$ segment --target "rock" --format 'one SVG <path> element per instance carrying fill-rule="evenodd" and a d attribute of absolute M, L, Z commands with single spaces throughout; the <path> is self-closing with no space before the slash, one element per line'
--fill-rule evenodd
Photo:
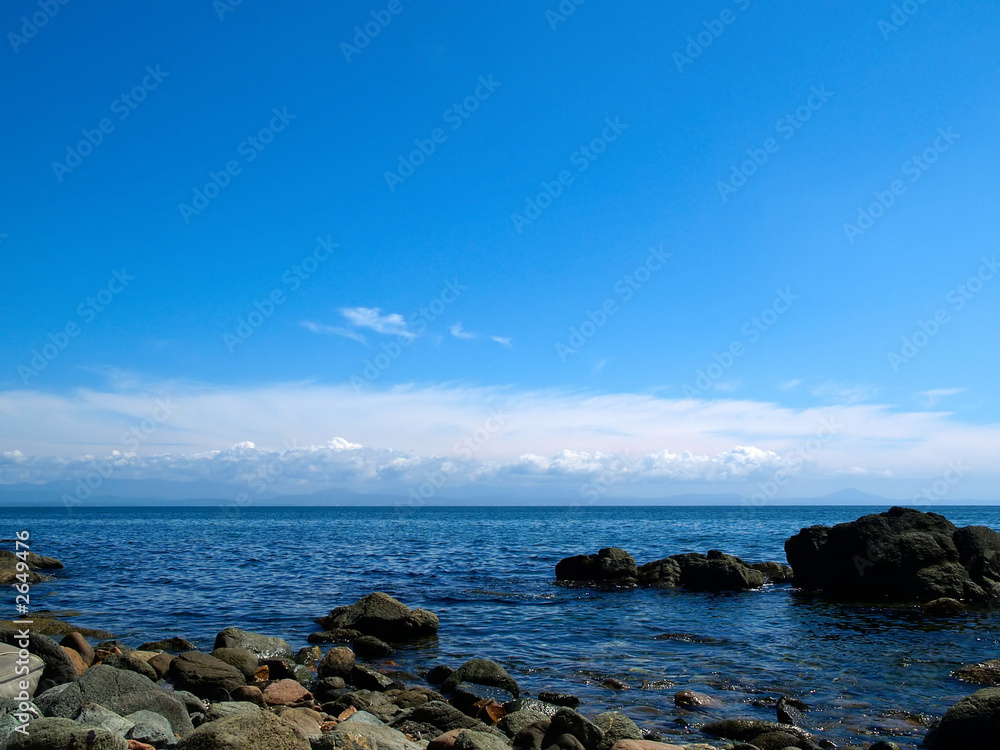
<path fill-rule="evenodd" d="M 426 750 L 452 750 L 459 734 L 469 731 L 464 729 L 454 729 L 439 735 L 431 740 L 428 744 Z"/>
<path fill-rule="evenodd" d="M 798 748 L 801 741 L 798 737 L 785 731 L 779 730 L 760 734 L 753 738 L 752 744 L 762 750 L 784 750 L 789 747 Z"/>
<path fill-rule="evenodd" d="M 265 702 L 270 705 L 291 705 L 312 700 L 312 694 L 296 680 L 288 679 L 283 679 L 268 685 L 263 692 Z"/>
<path fill-rule="evenodd" d="M 101 664 L 90 668 L 75 682 L 55 687 L 37 697 L 36 702 L 40 710 L 47 716 L 63 718 L 75 718 L 85 704 L 96 703 L 122 716 L 144 709 L 155 711 L 169 720 L 175 734 L 183 736 L 193 728 L 186 706 L 181 700 L 138 673 L 126 670 L 120 670 Z"/>
<path fill-rule="evenodd" d="M 576 709 L 580 704 L 580 699 L 578 696 L 566 693 L 561 693 L 550 691 L 541 691 L 538 695 L 538 700 L 558 706 L 564 706 Z"/>
<path fill-rule="evenodd" d="M 638 568 L 639 582 L 646 586 L 657 588 L 674 588 L 680 586 L 681 570 L 680 565 L 671 557 L 646 563 Z"/>
<path fill-rule="evenodd" d="M 88 703 L 83 705 L 75 721 L 81 725 L 101 728 L 111 733 L 124 737 L 134 725 L 134 722 L 100 705 L 93 703 Z"/>
<path fill-rule="evenodd" d="M 256 712 L 237 715 L 204 724 L 182 739 L 176 750 L 272 750 L 310 750 L 311 746 L 309 741 L 298 734 L 292 726 L 268 712 L 257 710 Z"/>
<path fill-rule="evenodd" d="M 486 726 L 472 717 L 468 716 L 446 702 L 440 701 L 431 701 L 425 704 L 400 713 L 392 722 L 393 727 L 400 728 L 404 725 L 429 727 L 421 731 L 435 736 L 454 729 L 463 729 L 482 728 Z"/>
<path fill-rule="evenodd" d="M 684 746 L 646 740 L 621 740 L 612 747 L 612 750 L 685 750 Z"/>
<path fill-rule="evenodd" d="M 436 685 L 440 685 L 455 671 L 452 667 L 445 665 L 437 665 L 428 671 L 425 678 L 429 684 Z"/>
<path fill-rule="evenodd" d="M 603 548 L 594 555 L 578 555 L 562 559 L 557 563 L 555 571 L 557 582 L 567 581 L 624 586 L 635 586 L 638 578 L 638 571 L 635 561 L 629 553 L 619 548 Z"/>
<path fill-rule="evenodd" d="M 293 654 L 290 644 L 283 639 L 254 633 L 230 626 L 217 634 L 214 645 L 215 649 L 227 648 L 244 649 L 251 652 L 260 659 L 291 659 Z"/>
<path fill-rule="evenodd" d="M 727 719 L 706 724 L 702 728 L 702 732 L 709 735 L 734 740 L 756 743 L 754 738 L 768 733 L 785 732 L 796 738 L 796 742 L 803 740 L 811 740 L 810 736 L 804 731 L 795 727 L 775 722 L 747 719 Z"/>
<path fill-rule="evenodd" d="M 492 686 L 482 685 L 470 682 L 462 682 L 455 687 L 451 694 L 451 703 L 464 712 L 478 718 L 483 718 L 480 714 L 482 709 L 488 704 L 494 704 L 498 707 L 514 701 L 516 696 L 504 689 Z"/>
<path fill-rule="evenodd" d="M 702 708 L 717 707 L 721 705 L 719 701 L 703 693 L 685 689 L 675 693 L 674 698 L 674 703 L 677 707 L 684 708 Z"/>
<path fill-rule="evenodd" d="M 373 636 L 367 635 L 363 635 L 353 640 L 353 649 L 356 654 L 364 658 L 379 658 L 388 656 L 395 653 L 395 649 L 385 642 Z"/>
<path fill-rule="evenodd" d="M 322 658 L 322 651 L 317 645 L 300 649 L 295 655 L 294 660 L 297 664 L 303 665 L 309 667 L 315 667 Z"/>
<path fill-rule="evenodd" d="M 154 668 L 145 662 L 131 654 L 111 654 L 103 659 L 101 663 L 107 666 L 117 669 L 132 671 L 145 676 L 153 682 L 158 680 L 159 676 Z"/>
<path fill-rule="evenodd" d="M 336 608 L 327 616 L 315 621 L 326 630 L 348 628 L 392 642 L 403 642 L 433 636 L 437 633 L 439 622 L 437 615 L 425 609 L 411 609 L 389 595 L 382 592 L 374 592 L 362 598 L 353 604 Z"/>
<path fill-rule="evenodd" d="M 390 699 L 392 703 L 402 708 L 412 708 L 426 703 L 433 700 L 444 700 L 443 696 L 428 688 L 422 687 L 414 687 L 399 691 L 391 690 L 386 692 L 386 696 Z"/>
<path fill-rule="evenodd" d="M 194 644 L 187 640 L 181 637 L 172 637 L 167 639 L 145 643 L 139 646 L 137 650 L 144 651 L 158 651 L 179 653 L 198 650 Z"/>
<path fill-rule="evenodd" d="M 527 708 L 507 713 L 498 723 L 497 727 L 509 737 L 513 738 L 520 731 L 526 727 L 539 722 L 548 720 L 550 716 L 534 709 Z"/>
<path fill-rule="evenodd" d="M 830 527 L 816 526 L 803 529 L 785 542 L 786 555 L 794 570 L 796 586 L 835 597 L 869 601 L 928 602 L 942 598 L 983 601 L 1000 596 L 1000 535 L 984 527 L 957 528 L 941 515 L 895 507 L 886 512 L 864 516 L 854 521 Z"/>
<path fill-rule="evenodd" d="M 82 657 L 76 650 L 66 646 L 60 646 L 72 663 L 78 675 L 83 674 L 89 666 Z"/>
<path fill-rule="evenodd" d="M 326 734 L 312 743 L 312 750 L 420 750 L 420 746 L 412 742 L 400 731 L 383 725 L 371 723 L 362 716 L 365 712 L 358 712 L 345 721 L 341 722 L 334 731 Z"/>
<path fill-rule="evenodd" d="M 377 691 L 383 691 L 389 689 L 395 684 L 393 680 L 368 666 L 360 664 L 355 664 L 351 669 L 348 679 L 349 683 L 361 689 Z"/>
<path fill-rule="evenodd" d="M 156 748 L 152 745 L 132 739 L 127 740 L 129 750 L 156 750 Z"/>
<path fill-rule="evenodd" d="M 625 714 L 615 711 L 599 713 L 594 719 L 593 723 L 603 732 L 603 738 L 598 745 L 598 750 L 609 750 L 621 740 L 643 740 L 643 734 L 640 728 Z"/>
<path fill-rule="evenodd" d="M 55 558 L 40 555 L 29 551 L 25 556 L 23 561 L 27 563 L 29 568 L 33 570 L 38 569 L 60 569 L 64 568 L 64 564 Z M 15 551 L 7 549 L 0 550 L 0 566 L 6 567 L 9 566 L 16 567 L 17 563 L 22 561 Z"/>
<path fill-rule="evenodd" d="M 35 691 L 36 696 L 55 686 L 75 681 L 79 676 L 75 667 L 66 653 L 55 641 L 41 634 L 33 633 L 29 640 L 28 651 L 41 659 L 45 665 Z M 20 648 L 19 640 L 19 631 L 15 630 L 0 629 L 0 642 Z"/>
<path fill-rule="evenodd" d="M 337 628 L 310 634 L 307 638 L 307 642 L 316 644 L 333 643 L 350 643 L 363 634 L 359 631 L 345 628 Z"/>
<path fill-rule="evenodd" d="M 898 743 L 882 740 L 884 741 L 879 741 L 869 746 L 868 750 L 900 750 Z"/>
<path fill-rule="evenodd" d="M 339 677 L 347 680 L 355 663 L 355 653 L 347 647 L 336 647 L 329 650 L 323 657 L 317 666 L 317 671 L 320 678 Z"/>
<path fill-rule="evenodd" d="M 8 746 L 8 750 L 68 750 L 72 748 L 79 748 L 89 750 L 129 750 L 127 739 L 103 729 L 79 724 L 69 719 L 52 717 L 39 719 L 31 723 L 27 736 L 17 733 Z"/>
<path fill-rule="evenodd" d="M 239 670 L 243 675 L 246 681 L 253 681 L 259 665 L 259 661 L 257 656 L 249 650 L 241 648 L 225 647 L 215 649 L 211 652 L 211 656 L 232 666 Z"/>
<path fill-rule="evenodd" d="M 517 683 L 499 663 L 490 660 L 475 658 L 466 662 L 445 679 L 441 688 L 446 691 L 454 691 L 460 683 L 467 682 L 488 686 L 497 687 L 507 691 L 516 699 L 521 694 Z"/>
<path fill-rule="evenodd" d="M 169 666 L 175 657 L 171 654 L 161 653 L 155 656 L 150 658 L 146 663 L 153 668 L 159 678 L 163 678 L 169 670 Z"/>
<path fill-rule="evenodd" d="M 94 663 L 95 653 L 94 649 L 84 637 L 78 632 L 74 632 L 65 636 L 58 644 L 62 646 L 73 649 L 82 659 L 86 666 L 90 666 Z"/>
<path fill-rule="evenodd" d="M 788 565 L 776 562 L 758 562 L 756 563 L 750 563 L 749 567 L 762 573 L 765 577 L 765 582 L 776 584 L 787 583 L 792 583 L 794 576 L 793 569 Z"/>
<path fill-rule="evenodd" d="M 176 742 L 170 723 L 162 715 L 146 710 L 141 710 L 124 717 L 133 723 L 133 727 L 127 732 L 126 739 L 132 739 L 159 747 L 175 746 Z"/>
<path fill-rule="evenodd" d="M 502 738 L 494 734 L 472 730 L 459 731 L 453 746 L 457 750 L 510 750 L 510 745 Z"/>
<path fill-rule="evenodd" d="M 521 698 L 503 706 L 508 713 L 524 710 L 532 710 L 540 713 L 547 717 L 552 717 L 559 708 L 559 706 L 531 698 Z"/>
<path fill-rule="evenodd" d="M 922 605 L 922 609 L 925 614 L 932 616 L 952 616 L 964 611 L 965 607 L 962 603 L 955 599 L 946 597 L 942 597 Z"/>
<path fill-rule="evenodd" d="M 931 727 L 924 739 L 924 746 L 930 750 L 964 750 L 981 746 L 982 739 L 1000 737 L 1000 688 L 984 688 L 962 699 L 948 709 L 942 718 Z"/>
<path fill-rule="evenodd" d="M 226 701 L 212 704 L 206 711 L 206 721 L 212 722 L 240 715 L 255 714 L 261 712 L 262 708 L 251 701 Z"/>
<path fill-rule="evenodd" d="M 250 702 L 262 708 L 266 707 L 266 702 L 262 690 L 258 687 L 254 685 L 247 685 L 235 688 L 231 693 L 231 696 L 234 701 Z"/>
<path fill-rule="evenodd" d="M 322 735 L 322 729 L 323 717 L 321 713 L 306 707 L 292 707 L 280 706 L 275 709 L 276 715 L 308 738 L 317 738 Z"/>
<path fill-rule="evenodd" d="M 803 712 L 806 707 L 802 702 L 785 696 L 781 696 L 776 703 L 776 713 L 778 722 L 784 724 L 788 724 L 802 727 L 805 723 L 805 716 Z"/>
<path fill-rule="evenodd" d="M 594 723 L 590 721 L 571 708 L 561 707 L 551 719 L 550 732 L 558 735 L 569 734 L 577 738 L 586 750 L 598 750 L 604 738 L 604 732 Z"/>
<path fill-rule="evenodd" d="M 764 574 L 750 567 L 738 558 L 715 551 L 710 551 L 708 555 L 702 555 L 698 553 L 687 553 L 670 557 L 679 565 L 681 572 L 680 583 L 684 588 L 694 591 L 740 591 L 758 588 L 764 584 L 765 580 Z"/>
<path fill-rule="evenodd" d="M 359 690 L 352 693 L 346 693 L 328 705 L 327 712 L 333 714 L 339 714 L 346 710 L 353 708 L 359 711 L 366 712 L 376 717 L 382 722 L 389 722 L 400 713 L 400 708 L 391 701 L 388 696 L 381 692 L 366 690 Z"/>
<path fill-rule="evenodd" d="M 236 688 L 247 684 L 243 674 L 236 668 L 208 654 L 196 651 L 181 654 L 173 658 L 166 677 L 180 689 L 189 691 L 202 698 L 216 699 L 220 689 L 229 692 Z"/>

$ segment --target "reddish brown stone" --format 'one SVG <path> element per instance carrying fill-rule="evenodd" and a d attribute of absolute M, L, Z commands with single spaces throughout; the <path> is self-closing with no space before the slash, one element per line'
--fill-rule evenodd
<path fill-rule="evenodd" d="M 312 699 L 312 694 L 296 680 L 288 679 L 283 679 L 269 685 L 263 692 L 265 701 L 271 705 L 291 705 L 304 702 Z"/>

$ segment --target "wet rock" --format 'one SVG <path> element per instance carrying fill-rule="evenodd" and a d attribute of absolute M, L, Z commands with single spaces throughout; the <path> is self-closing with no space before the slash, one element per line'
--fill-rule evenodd
<path fill-rule="evenodd" d="M 353 641 L 353 649 L 356 655 L 366 658 L 380 658 L 389 656 L 395 653 L 395 649 L 387 643 L 378 638 L 368 635 L 360 636 Z"/>
<path fill-rule="evenodd" d="M 984 527 L 957 528 L 943 516 L 895 506 L 886 512 L 864 516 L 854 521 L 830 527 L 816 526 L 803 529 L 785 542 L 786 555 L 795 572 L 795 584 L 801 588 L 819 591 L 831 596 L 864 600 L 906 602 L 928 602 L 942 598 L 984 601 L 1000 595 L 1000 535 Z"/>
<path fill-rule="evenodd" d="M 638 568 L 639 582 L 646 586 L 657 588 L 674 588 L 680 586 L 681 572 L 680 565 L 671 557 L 646 563 Z"/>
<path fill-rule="evenodd" d="M 350 677 L 351 671 L 355 663 L 355 654 L 351 649 L 344 647 L 336 647 L 329 650 L 323 657 L 317 666 L 317 671 L 320 678 L 335 677 L 346 679 Z"/>
<path fill-rule="evenodd" d="M 59 643 L 59 645 L 72 649 L 77 652 L 87 666 L 94 664 L 95 652 L 93 648 L 83 635 L 78 632 L 74 632 L 65 636 Z"/>
<path fill-rule="evenodd" d="M 894 742 L 886 741 L 878 741 L 870 746 L 867 750 L 901 750 L 898 744 Z"/>
<path fill-rule="evenodd" d="M 466 662 L 445 679 L 441 688 L 446 691 L 454 691 L 460 683 L 465 682 L 500 688 L 507 691 L 516 699 L 520 693 L 518 684 L 500 664 L 491 660 L 476 658 Z"/>
<path fill-rule="evenodd" d="M 752 744 L 762 750 L 784 750 L 789 747 L 796 748 L 800 747 L 801 739 L 785 731 L 778 730 L 760 734 L 753 738 Z"/>
<path fill-rule="evenodd" d="M 803 712 L 806 708 L 805 704 L 800 701 L 782 695 L 778 700 L 776 706 L 777 719 L 780 723 L 793 725 L 801 727 L 805 724 L 805 716 Z"/>
<path fill-rule="evenodd" d="M 86 748 L 86 750 L 128 750 L 128 743 L 126 739 L 101 728 L 81 725 L 67 718 L 43 718 L 32 722 L 27 736 L 17 733 L 8 746 L 9 750 L 64 750 L 70 748 Z"/>
<path fill-rule="evenodd" d="M 569 734 L 577 738 L 586 750 L 598 750 L 604 738 L 604 733 L 601 728 L 572 709 L 561 707 L 551 719 L 550 733 L 563 734 Z"/>
<path fill-rule="evenodd" d="M 215 649 L 227 648 L 244 649 L 251 652 L 260 659 L 291 659 L 293 653 L 290 645 L 285 639 L 259 634 L 233 627 L 229 627 L 217 634 L 214 645 Z"/>
<path fill-rule="evenodd" d="M 375 592 L 364 597 L 353 604 L 336 608 L 327 616 L 316 620 L 326 630 L 341 628 L 348 628 L 392 642 L 408 641 L 436 635 L 439 624 L 437 615 L 425 609 L 412 609 L 387 594 L 380 592 Z"/>
<path fill-rule="evenodd" d="M 546 714 L 531 708 L 526 708 L 507 713 L 498 723 L 497 727 L 509 737 L 512 738 L 519 733 L 522 729 L 538 722 L 546 721 L 550 718 L 551 714 Z"/>
<path fill-rule="evenodd" d="M 467 682 L 462 682 L 455 687 L 451 694 L 451 703 L 469 715 L 479 717 L 480 709 L 486 704 L 495 704 L 501 706 L 514 700 L 514 695 L 505 689 L 496 687 Z"/>
<path fill-rule="evenodd" d="M 503 706 L 508 713 L 524 710 L 530 710 L 535 711 L 547 717 L 553 716 L 559 707 L 553 704 L 531 698 L 521 698 Z"/>
<path fill-rule="evenodd" d="M 253 681 L 259 665 L 259 661 L 257 656 L 250 651 L 242 648 L 222 647 L 212 651 L 210 655 L 211 656 L 234 667 L 242 673 L 246 681 Z"/>
<path fill-rule="evenodd" d="M 788 565 L 776 562 L 758 562 L 754 563 L 749 563 L 749 567 L 762 573 L 765 577 L 765 582 L 774 584 L 791 583 L 794 576 L 793 569 Z"/>
<path fill-rule="evenodd" d="M 96 703 L 122 716 L 145 709 L 161 714 L 169 720 L 175 734 L 183 736 L 193 728 L 186 705 L 173 694 L 164 690 L 147 678 L 135 672 L 116 669 L 102 664 L 90 668 L 77 681 L 55 687 L 37 697 L 36 702 L 40 710 L 47 716 L 63 718 L 75 718 L 85 704 Z"/>
<path fill-rule="evenodd" d="M 581 702 L 579 697 L 575 695 L 550 691 L 541 691 L 538 695 L 538 700 L 558 706 L 563 706 L 571 708 L 578 708 Z"/>
<path fill-rule="evenodd" d="M 292 726 L 270 713 L 258 710 L 254 713 L 233 716 L 204 724 L 183 739 L 177 746 L 177 750 L 263 750 L 310 750 L 310 742 L 299 734 Z"/>
<path fill-rule="evenodd" d="M 612 747 L 612 750 L 685 750 L 684 746 L 648 740 L 621 740 Z"/>
<path fill-rule="evenodd" d="M 955 599 L 944 597 L 932 601 L 922 605 L 922 609 L 925 614 L 931 616 L 941 616 L 946 617 L 958 614 L 965 610 L 965 605 Z"/>
<path fill-rule="evenodd" d="M 402 690 L 390 690 L 385 693 L 392 703 L 402 708 L 412 708 L 426 703 L 433 700 L 444 700 L 444 697 L 438 693 L 428 688 L 420 687 L 415 687 Z"/>
<path fill-rule="evenodd" d="M 748 719 L 726 719 L 707 724 L 702 727 L 702 732 L 709 735 L 733 740 L 756 743 L 756 738 L 761 735 L 778 732 L 787 733 L 797 739 L 793 744 L 799 744 L 803 741 L 810 742 L 812 737 L 804 731 L 793 726 L 767 721 Z M 778 750 L 783 750 L 780 746 Z"/>
<path fill-rule="evenodd" d="M 390 688 L 396 684 L 391 678 L 366 665 L 360 664 L 355 664 L 351 669 L 348 679 L 349 683 L 361 689 L 377 691 L 384 691 Z"/>
<path fill-rule="evenodd" d="M 312 700 L 312 694 L 296 680 L 288 679 L 283 679 L 269 685 L 264 689 L 263 694 L 266 703 L 270 705 L 292 705 Z"/>
<path fill-rule="evenodd" d="M 130 654 L 111 654 L 103 659 L 101 663 L 107 666 L 117 669 L 133 671 L 146 677 L 152 682 L 156 682 L 159 678 L 154 668 L 140 659 Z"/>
<path fill-rule="evenodd" d="M 618 548 L 602 548 L 597 554 L 572 556 L 561 560 L 557 563 L 555 570 L 557 582 L 575 582 L 625 586 L 635 586 L 638 578 L 638 569 L 634 559 L 625 550 Z"/>
<path fill-rule="evenodd" d="M 443 701 L 431 701 L 425 704 L 399 713 L 392 723 L 393 727 L 400 728 L 406 725 L 425 728 L 418 730 L 432 737 L 454 729 L 469 729 L 486 727 L 481 722 L 472 717 L 468 716 L 453 706 Z"/>
<path fill-rule="evenodd" d="M 229 692 L 236 688 L 248 684 L 243 673 L 235 667 L 212 656 L 201 652 L 187 652 L 174 657 L 166 676 L 180 689 L 187 690 L 202 698 L 214 698 L 220 689 Z"/>
<path fill-rule="evenodd" d="M 703 693 L 685 689 L 686 690 L 677 691 L 674 696 L 674 703 L 677 707 L 684 708 L 702 708 L 717 707 L 721 705 L 719 701 Z"/>
<path fill-rule="evenodd" d="M 315 667 L 322 658 L 322 650 L 317 646 L 305 647 L 299 650 L 294 657 L 294 661 L 298 664 L 309 667 Z"/>
<path fill-rule="evenodd" d="M 75 681 L 79 676 L 75 667 L 66 653 L 55 641 L 41 634 L 33 633 L 29 640 L 28 651 L 42 660 L 44 667 L 39 678 L 34 694 L 38 695 L 57 685 L 63 684 Z M 20 648 L 18 641 L 20 631 L 0 629 L 0 642 Z"/>
<path fill-rule="evenodd" d="M 689 553 L 671 556 L 681 569 L 680 583 L 684 588 L 694 591 L 740 591 L 758 588 L 764 584 L 765 580 L 764 574 L 750 567 L 738 558 L 715 551 L 710 551 L 707 556 L 696 553 Z"/>
<path fill-rule="evenodd" d="M 137 650 L 144 651 L 158 651 L 178 653 L 198 650 L 194 644 L 187 640 L 181 637 L 173 637 L 157 641 L 147 642 L 139 646 Z"/>
<path fill-rule="evenodd" d="M 307 638 L 307 642 L 316 644 L 337 643 L 350 643 L 362 635 L 359 631 L 351 629 L 339 628 L 335 629 L 312 633 Z"/>
<path fill-rule="evenodd" d="M 924 746 L 930 750 L 965 750 L 969 748 L 979 747 L 983 738 L 1000 736 L 1000 688 L 983 688 L 962 699 L 948 709 L 944 715 L 928 732 L 924 740 Z"/>
<path fill-rule="evenodd" d="M 593 723 L 603 732 L 603 737 L 597 746 L 599 750 L 609 750 L 621 740 L 643 740 L 643 734 L 639 727 L 625 714 L 615 711 L 599 713 L 594 719 Z"/>
<path fill-rule="evenodd" d="M 437 665 L 428 671 L 425 678 L 429 684 L 440 685 L 455 671 L 452 667 L 445 665 Z"/>

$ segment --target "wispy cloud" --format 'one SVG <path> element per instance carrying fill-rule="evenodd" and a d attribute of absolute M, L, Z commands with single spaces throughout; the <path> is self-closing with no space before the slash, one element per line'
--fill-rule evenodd
<path fill-rule="evenodd" d="M 782 383 L 780 386 L 782 390 L 792 390 L 796 388 L 801 385 L 803 381 L 798 379 L 792 379 Z"/>
<path fill-rule="evenodd" d="M 462 323 L 455 323 L 450 328 L 451 335 L 457 338 L 469 340 L 477 338 L 478 334 L 466 331 L 464 329 Z"/>
<path fill-rule="evenodd" d="M 921 403 L 924 408 L 932 408 L 943 398 L 960 394 L 966 389 L 962 388 L 940 388 L 923 391 L 919 393 Z"/>
<path fill-rule="evenodd" d="M 512 347 L 512 339 L 509 337 L 495 336 L 491 336 L 491 340 L 502 345 L 506 347 Z"/>
<path fill-rule="evenodd" d="M 392 335 L 399 335 L 409 338 L 417 336 L 409 328 L 403 316 L 397 313 L 381 314 L 381 308 L 351 307 L 338 310 L 350 324 L 356 327 L 369 329 L 381 334 Z"/>
<path fill-rule="evenodd" d="M 301 321 L 299 324 L 314 333 L 326 335 L 333 335 L 340 336 L 355 340 L 367 346 L 367 342 L 363 335 L 354 331 L 342 327 L 316 323 L 311 321 Z"/>

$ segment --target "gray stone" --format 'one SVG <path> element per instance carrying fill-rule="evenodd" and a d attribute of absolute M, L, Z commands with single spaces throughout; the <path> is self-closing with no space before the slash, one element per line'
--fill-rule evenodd
<path fill-rule="evenodd" d="M 363 634 L 375 636 L 391 642 L 407 641 L 432 636 L 437 633 L 439 623 L 437 615 L 425 609 L 411 609 L 384 592 L 373 592 L 353 604 L 336 608 L 326 617 L 319 618 L 315 621 L 327 631 L 346 628 L 358 631 Z"/>
<path fill-rule="evenodd" d="M 159 747 L 166 747 L 175 745 L 177 741 L 174 735 L 170 724 L 162 715 L 146 710 L 142 710 L 129 714 L 126 718 L 135 724 L 126 735 L 127 739 L 132 739 Z"/>
<path fill-rule="evenodd" d="M 343 695 L 333 702 L 333 710 L 327 713 L 339 713 L 352 707 L 358 709 L 358 713 L 367 713 L 376 717 L 380 723 L 389 722 L 400 713 L 401 709 L 391 701 L 389 697 L 383 692 L 366 690 L 360 690 Z"/>
<path fill-rule="evenodd" d="M 104 665 L 118 669 L 132 671 L 142 675 L 154 682 L 158 681 L 158 676 L 154 668 L 137 657 L 130 654 L 111 654 L 102 661 Z"/>
<path fill-rule="evenodd" d="M 181 750 L 311 750 L 310 742 L 294 730 L 290 725 L 268 712 L 258 710 L 257 712 L 237 715 L 204 724 L 182 739 L 176 748 Z"/>
<path fill-rule="evenodd" d="M 380 658 L 389 656 L 396 652 L 394 648 L 384 641 L 371 635 L 363 635 L 353 640 L 353 649 L 356 654 L 363 658 Z"/>
<path fill-rule="evenodd" d="M 392 725 L 399 728 L 406 722 L 414 726 L 423 726 L 432 727 L 439 734 L 455 729 L 480 729 L 485 726 L 480 721 L 463 713 L 452 705 L 442 701 L 431 701 L 420 706 L 403 711 L 393 720 Z"/>
<path fill-rule="evenodd" d="M 259 661 L 257 655 L 246 649 L 242 648 L 222 647 L 212 651 L 210 655 L 215 658 L 237 668 L 243 675 L 247 681 L 253 680 L 259 665 Z"/>
<path fill-rule="evenodd" d="M 119 670 L 103 665 L 98 665 L 87 670 L 78 681 L 51 689 L 37 698 L 36 703 L 47 717 L 76 718 L 84 704 L 95 703 L 123 716 L 139 710 L 147 709 L 163 715 L 168 719 L 175 734 L 183 736 L 192 730 L 193 726 L 185 705 L 182 701 L 143 676 L 131 671 Z"/>
<path fill-rule="evenodd" d="M 364 719 L 355 719 L 356 714 L 332 731 L 313 741 L 311 750 L 420 750 L 421 746 L 408 740 L 402 732 L 384 725 L 380 721 L 376 724 Z"/>
<path fill-rule="evenodd" d="M 81 725 L 70 719 L 61 717 L 45 717 L 31 723 L 27 736 L 15 732 L 13 741 L 8 745 L 8 750 L 67 750 L 71 748 L 79 748 L 89 750 L 128 750 L 128 743 L 125 738 L 100 728 Z"/>
<path fill-rule="evenodd" d="M 443 683 L 441 688 L 445 691 L 454 691 L 461 682 L 468 682 L 501 688 L 511 693 L 516 700 L 520 693 L 519 685 L 499 663 L 490 660 L 476 658 L 466 662 L 456 670 Z"/>
<path fill-rule="evenodd" d="M 244 649 L 251 652 L 260 659 L 292 659 L 293 652 L 289 643 L 281 638 L 254 633 L 233 627 L 222 630 L 216 637 L 214 649 L 233 648 Z"/>
<path fill-rule="evenodd" d="M 726 555 L 718 551 L 711 551 L 706 555 L 691 553 L 675 555 L 670 558 L 680 565 L 681 572 L 680 583 L 684 588 L 694 591 L 740 591 L 758 588 L 764 584 L 765 580 L 764 574 L 750 567 L 737 557 Z"/>
<path fill-rule="evenodd" d="M 530 708 L 517 710 L 507 714 L 498 722 L 497 727 L 509 737 L 513 738 L 520 731 L 526 727 L 541 721 L 547 720 L 551 716 Z"/>
<path fill-rule="evenodd" d="M 557 735 L 562 734 L 569 734 L 577 738 L 586 750 L 598 750 L 604 738 L 604 732 L 595 724 L 571 708 L 561 707 L 551 719 L 550 732 Z"/>
<path fill-rule="evenodd" d="M 4 698 L 0 702 L 0 750 L 6 750 L 8 741 L 12 739 L 16 729 L 23 724 L 22 720 L 29 722 L 41 717 L 41 712 L 34 703 L 26 702 L 22 709 L 21 700 Z"/>
<path fill-rule="evenodd" d="M 327 678 L 338 677 L 345 680 L 349 678 L 355 662 L 355 655 L 351 649 L 343 646 L 330 649 L 323 657 L 317 666 L 318 676 L 322 679 Z"/>
<path fill-rule="evenodd" d="M 472 730 L 460 732 L 454 743 L 454 750 L 510 750 L 510 744 L 503 738 L 494 734 Z"/>
<path fill-rule="evenodd" d="M 247 684 L 246 678 L 237 668 L 205 653 L 199 652 L 187 652 L 174 657 L 166 676 L 177 688 L 189 691 L 202 698 L 218 700 L 220 690 L 228 691 Z"/>
<path fill-rule="evenodd" d="M 1000 688 L 993 687 L 982 689 L 962 699 L 948 709 L 942 718 L 932 727 L 925 737 L 924 746 L 930 750 L 964 750 L 981 746 L 983 738 L 1000 736 Z"/>
<path fill-rule="evenodd" d="M 621 712 L 611 711 L 598 714 L 594 719 L 594 724 L 605 734 L 598 746 L 598 750 L 609 750 L 617 741 L 626 739 L 637 740 L 643 739 L 642 731 L 630 718 Z"/>
<path fill-rule="evenodd" d="M 146 642 L 138 647 L 138 651 L 158 651 L 178 653 L 198 650 L 194 644 L 187 640 L 181 637 L 171 637 L 171 638 L 150 642 Z"/>
<path fill-rule="evenodd" d="M 98 704 L 88 703 L 81 707 L 80 711 L 75 720 L 79 724 L 100 728 L 112 733 L 125 737 L 130 729 L 134 726 L 134 722 Z"/>
<path fill-rule="evenodd" d="M 55 686 L 75 681 L 78 676 L 76 669 L 66 653 L 55 641 L 41 634 L 32 633 L 27 650 L 42 659 L 45 664 L 35 695 L 40 695 Z M 0 629 L 0 642 L 15 645 L 20 648 L 18 631 L 9 629 Z"/>
<path fill-rule="evenodd" d="M 360 689 L 385 691 L 393 685 L 394 681 L 389 677 L 366 665 L 360 664 L 354 664 L 347 679 L 353 685 Z"/>
<path fill-rule="evenodd" d="M 205 711 L 205 717 L 207 721 L 215 721 L 239 715 L 259 713 L 262 709 L 258 705 L 252 702 L 244 701 L 226 701 L 224 702 L 214 703 Z"/>

